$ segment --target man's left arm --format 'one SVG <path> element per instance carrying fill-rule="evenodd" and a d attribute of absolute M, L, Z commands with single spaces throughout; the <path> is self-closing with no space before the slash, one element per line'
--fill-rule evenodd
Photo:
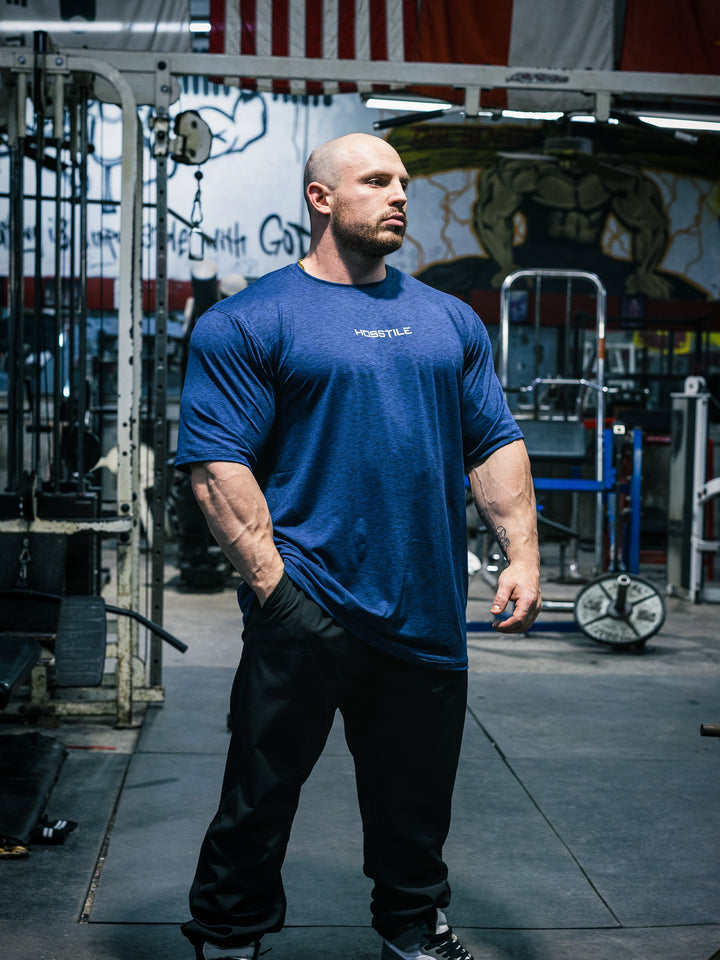
<path fill-rule="evenodd" d="M 539 556 L 535 497 L 526 447 L 522 440 L 515 440 L 499 448 L 470 470 L 469 478 L 475 504 L 489 532 L 495 536 L 509 564 L 499 576 L 496 594 L 490 612 L 497 617 L 502 614 L 509 602 L 514 602 L 514 611 L 507 620 L 493 622 L 493 628 L 504 633 L 519 633 L 527 631 L 536 618 L 542 606 L 540 589 Z"/>

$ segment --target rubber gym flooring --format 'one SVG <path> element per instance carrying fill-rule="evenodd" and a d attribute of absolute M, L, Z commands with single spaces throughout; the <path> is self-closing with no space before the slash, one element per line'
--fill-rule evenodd
<path fill-rule="evenodd" d="M 476 960 L 706 960 L 720 953 L 720 741 L 699 736 L 700 723 L 720 723 L 720 607 L 670 601 L 665 626 L 640 652 L 615 652 L 545 618 L 529 636 L 507 639 L 481 629 L 470 636 L 470 695 L 451 835 L 446 850 L 454 892 L 449 918 Z M 187 654 L 165 653 L 165 705 L 148 708 L 133 730 L 118 730 L 106 723 L 66 722 L 46 734 L 60 738 L 70 749 L 47 808 L 48 816 L 73 819 L 80 825 L 61 846 L 31 846 L 29 857 L 0 864 L 0 956 L 8 960 L 191 960 L 192 954 L 178 927 L 187 917 L 186 899 L 199 843 L 216 801 L 227 743 L 227 700 L 239 647 L 239 622 L 232 585 L 218 593 L 185 593 L 168 567 L 165 625 L 191 646 Z M 338 725 L 304 790 L 284 873 L 289 904 L 286 930 L 265 940 L 270 960 L 378 960 L 379 941 L 369 926 L 369 882 L 361 872 L 361 833 L 350 757 Z M 480 576 L 472 579 L 468 621 L 487 620 L 491 594 Z M 561 597 L 565 588 L 549 585 L 546 594 Z"/>

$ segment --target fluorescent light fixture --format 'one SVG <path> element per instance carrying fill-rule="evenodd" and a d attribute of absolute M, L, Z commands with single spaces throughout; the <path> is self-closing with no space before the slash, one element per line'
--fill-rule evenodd
<path fill-rule="evenodd" d="M 594 124 L 599 122 L 595 116 L 591 115 L 573 115 L 569 117 L 571 122 L 578 123 L 588 123 Z M 610 125 L 617 125 L 619 122 L 617 118 L 611 117 L 604 121 Z"/>
<path fill-rule="evenodd" d="M 375 109 L 383 109 L 420 112 L 427 112 L 451 109 L 454 105 L 446 101 L 421 99 L 385 97 L 380 95 L 369 95 L 364 100 L 365 106 Z"/>
<path fill-rule="evenodd" d="M 121 21 L 88 22 L 84 20 L 62 21 L 53 21 L 13 20 L 11 21 L 0 21 L 0 31 L 5 32 L 25 31 L 32 32 L 40 30 L 56 33 L 85 32 L 117 32 L 123 30 L 127 25 Z"/>
<path fill-rule="evenodd" d="M 0 32 L 32 32 L 41 30 L 53 33 L 116 33 L 125 30 L 138 33 L 178 33 L 185 32 L 188 28 L 188 22 L 170 22 L 164 23 L 144 22 L 106 21 L 87 21 L 80 18 L 68 21 L 64 21 L 0 20 Z"/>
<path fill-rule="evenodd" d="M 595 123 L 599 122 L 595 116 L 582 114 L 584 115 L 571 115 L 569 118 L 571 122 L 580 123 Z M 616 118 L 610 117 L 605 121 L 609 124 L 618 124 L 619 122 Z"/>
<path fill-rule="evenodd" d="M 187 31 L 189 27 L 188 22 L 169 22 L 165 23 L 143 22 L 134 22 L 127 25 L 126 29 L 132 32 L 143 33 L 181 33 Z"/>
<path fill-rule="evenodd" d="M 211 25 L 209 21 L 191 21 L 189 28 L 191 33 L 209 33 L 211 29 Z"/>
<path fill-rule="evenodd" d="M 502 114 L 503 118 L 520 119 L 558 120 L 564 115 L 562 111 L 526 111 L 503 109 Z"/>
<path fill-rule="evenodd" d="M 720 132 L 720 119 L 716 120 L 704 119 L 693 119 L 685 117 L 651 116 L 653 115 L 640 115 L 638 119 L 654 126 L 665 128 L 680 130 L 691 130 Z"/>

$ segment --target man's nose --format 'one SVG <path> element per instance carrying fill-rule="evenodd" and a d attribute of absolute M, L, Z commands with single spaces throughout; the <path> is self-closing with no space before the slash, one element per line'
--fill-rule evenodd
<path fill-rule="evenodd" d="M 406 205 L 407 199 L 405 191 L 401 183 L 398 181 L 392 184 L 391 198 L 390 203 L 402 206 Z"/>

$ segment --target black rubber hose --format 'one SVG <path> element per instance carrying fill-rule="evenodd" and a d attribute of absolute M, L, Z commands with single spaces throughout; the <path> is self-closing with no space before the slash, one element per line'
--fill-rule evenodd
<path fill-rule="evenodd" d="M 133 618 L 183 654 L 187 651 L 188 645 L 178 639 L 159 625 L 133 610 L 105 603 L 106 610 L 121 615 Z M 64 596 L 32 590 L 1 590 L 0 597 L 20 597 L 44 599 L 59 603 L 63 600 Z"/>

